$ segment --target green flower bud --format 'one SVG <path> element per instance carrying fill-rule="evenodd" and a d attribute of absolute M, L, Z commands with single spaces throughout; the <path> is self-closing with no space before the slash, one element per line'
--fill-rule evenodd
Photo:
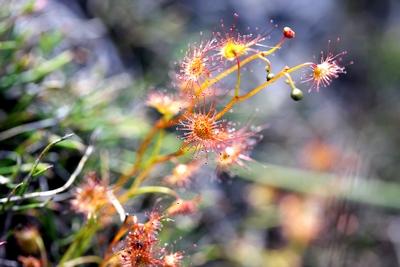
<path fill-rule="evenodd" d="M 291 92 L 291 98 L 296 101 L 298 101 L 304 98 L 302 97 L 304 96 L 302 91 L 299 89 L 298 88 L 294 88 Z"/>

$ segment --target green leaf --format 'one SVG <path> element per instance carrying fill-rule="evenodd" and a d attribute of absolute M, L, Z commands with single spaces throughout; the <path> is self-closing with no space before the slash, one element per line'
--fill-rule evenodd
<path fill-rule="evenodd" d="M 382 207 L 400 209 L 400 184 L 385 182 L 378 179 L 357 177 L 347 177 L 335 174 L 317 172 L 268 164 L 263 164 L 256 162 L 250 162 L 247 168 L 241 168 L 234 171 L 240 177 L 247 180 L 266 185 L 300 193 L 317 195 L 323 197 L 334 197 Z"/>
<path fill-rule="evenodd" d="M 69 260 L 75 258 L 79 257 L 85 253 L 89 247 L 91 243 L 93 237 L 96 232 L 99 228 L 100 227 L 96 220 L 92 218 L 90 218 L 87 222 L 76 234 L 73 243 L 72 243 L 64 254 L 60 261 L 59 266 L 63 266 L 64 263 Z"/>
<path fill-rule="evenodd" d="M 56 31 L 52 32 L 48 32 L 44 33 L 40 36 L 39 42 L 39 46 L 43 53 L 46 54 L 47 54 L 53 51 L 54 48 L 62 41 L 63 37 L 61 33 L 62 32 Z"/>
<path fill-rule="evenodd" d="M 22 83 L 27 83 L 36 81 L 42 78 L 56 70 L 60 69 L 62 67 L 71 61 L 73 57 L 72 58 L 72 53 L 68 51 L 66 51 L 62 53 L 51 59 L 40 64 L 32 69 L 22 73 L 19 82 Z"/>
<path fill-rule="evenodd" d="M 21 172 L 28 172 L 32 169 L 34 164 L 32 163 L 24 163 L 26 164 L 22 164 L 19 166 L 15 165 L 11 166 L 6 166 L 0 167 L 0 175 L 4 175 L 11 174 L 16 171 L 19 167 Z M 44 163 L 40 163 L 36 166 L 35 171 L 35 173 L 40 172 L 42 172 L 50 168 L 51 166 L 50 164 Z"/>
<path fill-rule="evenodd" d="M 33 209 L 38 208 L 42 208 L 46 207 L 51 200 L 52 199 L 49 199 L 44 202 L 30 203 L 31 204 L 21 205 L 14 205 L 10 208 L 14 211 L 21 211 Z"/>
<path fill-rule="evenodd" d="M 17 42 L 13 41 L 2 41 L 4 42 L 0 42 L 0 50 L 8 50 L 15 49 L 17 46 Z"/>

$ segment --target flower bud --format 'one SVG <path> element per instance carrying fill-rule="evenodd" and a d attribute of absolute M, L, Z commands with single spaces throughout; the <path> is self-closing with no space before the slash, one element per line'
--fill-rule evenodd
<path fill-rule="evenodd" d="M 276 76 L 272 73 L 268 73 L 267 77 L 267 81 L 269 81 L 275 77 Z"/>
<path fill-rule="evenodd" d="M 298 88 L 294 88 L 291 92 L 291 98 L 296 101 L 298 101 L 304 98 L 302 97 L 304 96 L 302 91 L 299 89 Z"/>
<path fill-rule="evenodd" d="M 284 27 L 283 30 L 283 34 L 285 38 L 291 39 L 295 37 L 295 32 L 289 27 Z"/>

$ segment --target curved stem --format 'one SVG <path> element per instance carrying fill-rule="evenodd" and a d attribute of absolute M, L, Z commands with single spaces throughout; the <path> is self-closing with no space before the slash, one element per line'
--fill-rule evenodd
<path fill-rule="evenodd" d="M 289 85 L 292 89 L 295 89 L 296 87 L 294 81 L 290 75 L 289 73 L 285 72 L 284 73 L 284 74 L 286 77 L 288 81 Z"/>
<path fill-rule="evenodd" d="M 177 117 L 177 118 L 166 121 L 165 118 L 162 118 L 156 122 L 139 147 L 136 156 L 135 162 L 129 170 L 124 174 L 120 176 L 116 183 L 116 190 L 126 183 L 128 179 L 136 174 L 140 168 L 140 167 L 144 154 L 151 142 L 153 137 L 156 135 L 159 130 L 165 128 L 170 127 L 177 124 L 181 120 L 185 113 L 184 113 Z M 235 99 L 238 98 L 240 82 L 240 67 L 245 65 L 257 59 L 261 58 L 265 58 L 273 53 L 280 48 L 284 42 L 284 37 L 273 47 L 267 51 L 264 51 L 253 54 L 243 59 L 239 64 L 239 58 L 236 65 L 229 68 L 213 78 L 208 79 L 201 84 L 198 91 L 196 92 L 196 96 L 200 96 L 203 92 L 203 91 L 216 83 L 235 71 L 238 70 L 238 81 L 235 90 Z M 190 105 L 188 110 L 192 110 L 193 106 L 194 105 Z M 226 109 L 229 110 L 230 108 Z"/>
<path fill-rule="evenodd" d="M 128 171 L 120 176 L 115 184 L 115 191 L 121 188 L 120 187 L 126 183 L 129 178 L 133 176 L 139 171 L 142 160 L 144 155 L 154 136 L 161 130 L 172 126 L 179 122 L 183 118 L 185 113 L 184 113 L 174 119 L 168 120 L 167 121 L 164 117 L 158 120 L 154 125 L 140 145 L 136 153 L 136 158 L 134 163 Z M 189 107 L 189 110 L 192 110 L 193 107 Z M 147 164 L 150 166 L 152 163 Z"/>
<path fill-rule="evenodd" d="M 66 190 L 71 186 L 82 170 L 85 164 L 92 152 L 93 152 L 94 148 L 92 145 L 89 145 L 86 150 L 84 154 L 78 164 L 78 165 L 67 181 L 64 185 L 58 188 L 51 190 L 40 192 L 34 192 L 25 194 L 21 196 L 14 196 L 7 198 L 2 198 L 0 199 L 0 203 L 12 202 L 34 198 L 38 198 L 51 197 L 62 192 Z"/>
<path fill-rule="evenodd" d="M 111 203 L 114 207 L 120 218 L 121 222 L 124 222 L 126 218 L 126 213 L 123 207 L 119 201 L 115 196 L 111 190 L 107 192 L 108 199 L 109 199 Z"/>
<path fill-rule="evenodd" d="M 23 181 L 23 185 L 22 194 L 24 194 L 29 184 L 36 169 L 40 162 L 49 151 L 52 147 L 61 142 L 73 136 L 75 134 L 68 134 L 52 142 L 46 146 L 39 156 L 35 161 L 30 171 Z"/>
<path fill-rule="evenodd" d="M 161 128 L 162 129 L 165 124 L 165 119 L 161 117 L 154 125 L 140 145 L 136 153 L 136 158 L 134 163 L 128 171 L 120 176 L 115 185 L 116 190 L 127 182 L 128 179 L 136 174 L 140 167 L 144 154 L 151 142 L 153 138 L 158 132 Z"/>
<path fill-rule="evenodd" d="M 180 156 L 184 154 L 184 150 L 182 149 L 178 149 L 177 151 L 166 155 L 159 156 L 155 159 L 149 165 L 135 180 L 130 190 L 134 192 L 144 181 L 147 177 L 147 176 L 150 172 L 157 164 L 165 162 L 173 158 Z"/>
<path fill-rule="evenodd" d="M 265 82 L 254 88 L 244 95 L 232 98 L 221 111 L 217 113 L 216 118 L 217 119 L 219 119 L 226 113 L 236 104 L 245 100 L 255 95 L 262 90 L 279 79 L 283 76 L 288 73 L 290 73 L 302 68 L 310 65 L 314 63 L 306 62 L 308 63 L 303 63 L 295 66 L 291 68 L 285 68 L 279 72 L 276 76 L 270 80 Z"/>
<path fill-rule="evenodd" d="M 271 63 L 266 57 L 259 55 L 259 58 L 265 62 L 267 66 L 266 69 L 271 70 Z"/>
<path fill-rule="evenodd" d="M 143 165 L 143 167 L 144 169 L 153 162 L 155 158 L 159 155 L 162 144 L 162 141 L 165 135 L 165 131 L 164 130 L 160 130 L 160 131 L 155 142 L 153 149 L 152 149 L 150 157 L 146 161 Z"/>
<path fill-rule="evenodd" d="M 151 171 L 157 164 L 165 162 L 173 158 L 178 157 L 184 154 L 186 152 L 185 151 L 182 147 L 175 152 L 165 155 L 159 156 L 155 159 L 135 178 L 134 182 L 129 190 L 122 195 L 121 195 L 119 199 L 122 203 L 126 202 L 129 198 L 129 196 L 136 194 L 136 192 L 141 184 L 146 180 Z"/>
<path fill-rule="evenodd" d="M 156 193 L 169 195 L 173 197 L 178 198 L 178 194 L 172 189 L 167 187 L 161 186 L 145 186 L 143 187 L 139 187 L 133 194 L 129 195 L 129 198 L 139 195 L 152 193 Z"/>

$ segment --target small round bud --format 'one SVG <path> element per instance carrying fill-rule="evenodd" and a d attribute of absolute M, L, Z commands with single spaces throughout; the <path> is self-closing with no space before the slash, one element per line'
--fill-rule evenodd
<path fill-rule="evenodd" d="M 296 101 L 298 101 L 304 98 L 302 97 L 304 96 L 302 91 L 299 89 L 298 88 L 294 88 L 291 92 L 291 98 Z"/>
<path fill-rule="evenodd" d="M 269 81 L 275 77 L 276 76 L 272 73 L 268 73 L 267 78 L 266 76 L 267 80 L 268 81 Z"/>
<path fill-rule="evenodd" d="M 295 32 L 289 27 L 284 27 L 283 30 L 283 34 L 285 38 L 291 39 L 295 37 Z"/>

